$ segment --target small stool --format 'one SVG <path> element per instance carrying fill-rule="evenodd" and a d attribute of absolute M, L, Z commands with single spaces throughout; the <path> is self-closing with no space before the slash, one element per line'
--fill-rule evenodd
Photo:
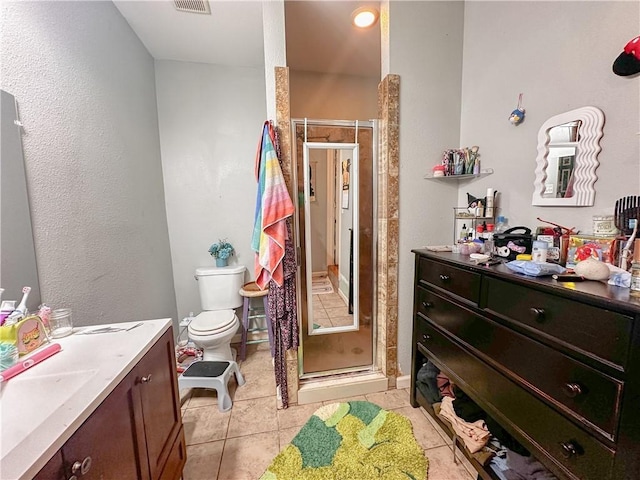
<path fill-rule="evenodd" d="M 240 360 L 245 360 L 246 356 L 246 347 L 247 343 L 261 343 L 266 340 L 258 340 L 247 342 L 247 336 L 249 331 L 264 331 L 264 328 L 259 328 L 249 329 L 250 319 L 257 318 L 264 318 L 268 335 L 268 340 L 270 344 L 271 355 L 273 358 L 275 353 L 274 349 L 272 325 L 269 315 L 268 308 L 268 288 L 261 291 L 255 282 L 249 282 L 242 286 L 239 291 L 240 295 L 244 297 L 243 306 L 242 332 L 241 337 Z M 251 298 L 263 297 L 264 312 L 256 314 L 250 315 L 251 310 L 250 306 Z"/>
<path fill-rule="evenodd" d="M 219 411 L 225 412 L 231 409 L 233 403 L 229 394 L 227 384 L 232 374 L 235 374 L 236 381 L 239 386 L 245 385 L 245 381 L 237 366 L 236 362 L 218 361 L 197 361 L 190 364 L 187 368 L 178 378 L 178 384 L 180 389 L 191 388 L 200 388 L 215 389 L 217 393 Z"/>

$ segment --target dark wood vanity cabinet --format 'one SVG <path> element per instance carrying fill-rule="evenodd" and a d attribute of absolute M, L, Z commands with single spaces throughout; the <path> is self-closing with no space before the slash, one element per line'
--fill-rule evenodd
<path fill-rule="evenodd" d="M 155 344 L 36 476 L 36 480 L 77 478 L 82 480 L 101 479 L 113 479 L 176 480 L 180 478 L 186 458 L 186 451 L 175 368 L 175 359 L 172 330 L 168 329 Z"/>
<path fill-rule="evenodd" d="M 442 423 L 416 385 L 416 375 L 425 361 L 430 360 L 508 432 L 559 478 L 589 480 L 640 480 L 640 300 L 629 296 L 629 289 L 608 286 L 601 282 L 559 283 L 549 278 L 532 278 L 512 273 L 505 266 L 479 267 L 464 256 L 415 250 L 414 318 L 412 351 L 411 402 L 414 407 L 421 406 Z M 489 479 L 495 476 L 469 457 L 481 477 Z"/>

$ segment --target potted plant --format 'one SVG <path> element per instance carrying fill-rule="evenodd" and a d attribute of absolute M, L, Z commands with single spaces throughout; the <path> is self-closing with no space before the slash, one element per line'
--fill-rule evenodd
<path fill-rule="evenodd" d="M 228 259 L 235 253 L 234 248 L 225 238 L 224 240 L 220 240 L 216 243 L 212 244 L 208 251 L 216 260 L 216 267 L 224 267 L 228 265 Z"/>

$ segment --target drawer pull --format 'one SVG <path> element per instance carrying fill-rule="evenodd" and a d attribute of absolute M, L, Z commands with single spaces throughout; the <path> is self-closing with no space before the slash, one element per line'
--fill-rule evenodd
<path fill-rule="evenodd" d="M 152 376 L 150 373 L 149 375 L 141 377 L 140 382 L 143 383 L 147 383 L 151 382 L 152 378 Z"/>
<path fill-rule="evenodd" d="M 423 300 L 422 305 L 425 308 L 431 308 L 433 307 L 433 303 L 432 302 L 424 301 Z"/>
<path fill-rule="evenodd" d="M 80 472 L 80 475 L 84 475 L 88 473 L 90 469 L 92 464 L 92 460 L 90 456 L 87 456 L 82 462 L 78 461 L 74 462 L 71 468 L 72 473 L 74 476 Z"/>
<path fill-rule="evenodd" d="M 569 383 L 564 384 L 562 389 L 565 395 L 570 398 L 574 398 L 583 393 L 582 388 L 580 384 L 576 383 L 569 382 Z"/>
<path fill-rule="evenodd" d="M 561 445 L 563 454 L 566 458 L 570 458 L 577 455 L 581 454 L 582 450 L 579 445 L 571 441 L 566 442 L 562 442 Z"/>
<path fill-rule="evenodd" d="M 446 283 L 450 281 L 450 276 L 444 274 L 440 274 L 439 277 L 441 281 Z"/>
<path fill-rule="evenodd" d="M 423 334 L 422 336 L 422 340 L 425 341 L 432 339 L 430 338 L 432 337 L 428 334 Z"/>
<path fill-rule="evenodd" d="M 535 317 L 536 321 L 540 322 L 544 320 L 545 313 L 544 309 L 532 307 L 530 310 L 531 314 Z"/>

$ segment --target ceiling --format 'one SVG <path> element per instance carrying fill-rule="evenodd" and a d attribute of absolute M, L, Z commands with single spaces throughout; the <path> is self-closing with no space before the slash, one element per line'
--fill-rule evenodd
<path fill-rule="evenodd" d="M 177 11 L 172 0 L 135 1 L 125 0 L 113 0 L 115 5 L 144 44 L 152 56 L 157 59 L 216 64 L 220 65 L 262 67 L 264 63 L 262 11 L 262 2 L 248 1 L 210 1 L 211 15 Z M 293 70 L 365 76 L 380 78 L 380 32 L 379 23 L 368 29 L 357 29 L 351 25 L 351 11 L 366 4 L 378 7 L 380 2 L 315 0 L 311 1 L 286 0 L 285 7 L 287 66 Z"/>

